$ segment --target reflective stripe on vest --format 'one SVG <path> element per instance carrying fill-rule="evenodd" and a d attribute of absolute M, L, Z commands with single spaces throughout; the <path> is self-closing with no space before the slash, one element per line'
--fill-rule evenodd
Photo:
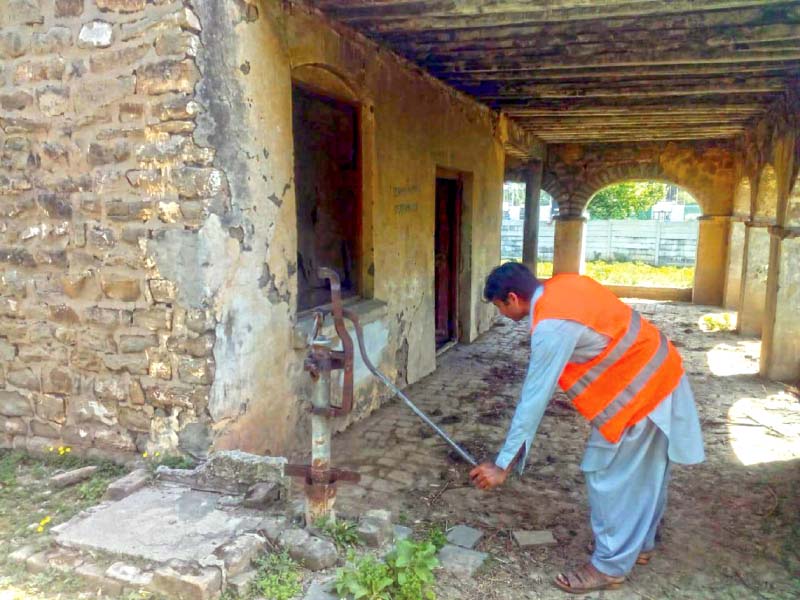
<path fill-rule="evenodd" d="M 595 365 L 588 371 L 568 389 L 564 391 L 570 399 L 574 399 L 582 393 L 612 365 L 618 361 L 631 347 L 637 338 L 641 327 L 641 318 L 638 312 L 632 310 L 630 323 L 627 331 L 610 353 L 601 361 Z"/>
<path fill-rule="evenodd" d="M 660 341 L 658 349 L 652 360 L 646 363 L 644 367 L 625 389 L 621 391 L 611 403 L 599 414 L 592 421 L 594 426 L 599 428 L 609 421 L 641 391 L 650 379 L 663 364 L 667 356 L 669 348 L 667 338 L 659 331 Z"/>

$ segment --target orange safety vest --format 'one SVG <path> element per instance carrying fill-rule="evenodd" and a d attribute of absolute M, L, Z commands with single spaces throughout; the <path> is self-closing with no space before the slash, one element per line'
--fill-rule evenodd
<path fill-rule="evenodd" d="M 650 413 L 678 384 L 684 372 L 681 358 L 674 346 L 658 329 L 600 284 L 588 277 L 575 274 L 559 274 L 544 283 L 544 292 L 535 304 L 531 333 L 542 319 L 559 319 L 575 321 L 609 337 L 610 341 L 606 349 L 593 359 L 583 363 L 568 362 L 559 379 L 559 385 L 573 402 L 577 410 L 595 426 L 608 441 L 616 443 L 626 428 L 638 422 Z"/>

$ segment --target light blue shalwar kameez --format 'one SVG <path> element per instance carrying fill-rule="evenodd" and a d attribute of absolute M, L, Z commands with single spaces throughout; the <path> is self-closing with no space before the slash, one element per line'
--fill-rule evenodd
<path fill-rule="evenodd" d="M 639 553 L 653 549 L 657 527 L 664 513 L 671 463 L 694 464 L 704 461 L 703 441 L 692 391 L 685 374 L 678 386 L 643 420 L 626 430 L 617 444 L 608 442 L 596 428 L 592 428 L 581 464 L 587 485 L 595 547 L 591 562 L 599 571 L 612 576 L 624 576 L 631 570 Z M 525 449 L 516 469 L 521 474 L 543 414 L 567 362 L 587 362 L 604 350 L 611 339 L 582 324 L 569 320 L 547 319 L 539 322 L 531 338 L 531 358 L 519 401 L 504 444 L 495 462 L 505 470 L 524 445 Z M 542 294 L 544 289 L 540 286 L 532 298 L 531 311 Z"/>

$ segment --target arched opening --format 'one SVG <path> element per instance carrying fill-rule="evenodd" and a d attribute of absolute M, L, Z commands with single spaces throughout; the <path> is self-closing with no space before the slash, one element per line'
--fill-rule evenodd
<path fill-rule="evenodd" d="M 688 300 L 693 286 L 698 240 L 698 220 L 703 211 L 691 193 L 674 184 L 652 181 L 630 181 L 609 185 L 596 192 L 585 207 L 588 218 L 585 235 L 586 274 L 607 285 L 681 290 Z"/>

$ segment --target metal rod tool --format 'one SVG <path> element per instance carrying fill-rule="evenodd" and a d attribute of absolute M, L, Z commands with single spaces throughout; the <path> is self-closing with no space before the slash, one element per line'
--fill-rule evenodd
<path fill-rule="evenodd" d="M 468 463 L 473 466 L 477 466 L 478 462 L 469 453 L 453 440 L 440 428 L 421 410 L 386 376 L 374 366 L 368 356 L 363 337 L 363 331 L 357 316 L 354 312 L 346 308 L 342 310 L 343 316 L 352 322 L 354 326 L 360 352 L 365 366 L 385 385 L 393 392 L 402 399 L 405 404 L 441 438 L 446 442 Z"/>

